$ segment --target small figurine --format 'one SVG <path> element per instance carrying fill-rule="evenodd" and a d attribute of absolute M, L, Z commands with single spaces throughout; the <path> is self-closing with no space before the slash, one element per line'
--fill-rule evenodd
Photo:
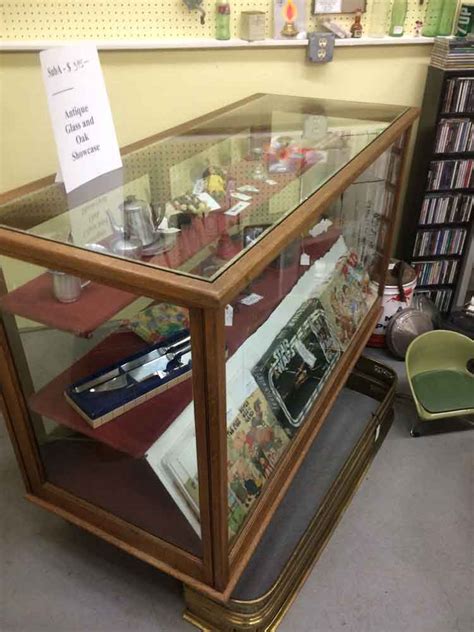
<path fill-rule="evenodd" d="M 414 34 L 415 37 L 419 37 L 421 36 L 421 32 L 423 25 L 423 21 L 419 20 L 418 19 L 415 23 L 415 27 Z"/>
<path fill-rule="evenodd" d="M 218 167 L 213 166 L 209 166 L 202 175 L 204 179 L 207 193 L 219 199 L 225 198 L 226 190 L 226 186 L 225 175 L 222 169 Z"/>
<path fill-rule="evenodd" d="M 363 29 L 362 28 L 361 19 L 362 13 L 361 9 L 357 9 L 355 13 L 354 21 L 350 28 L 351 36 L 353 38 L 361 38 L 362 36 Z"/>

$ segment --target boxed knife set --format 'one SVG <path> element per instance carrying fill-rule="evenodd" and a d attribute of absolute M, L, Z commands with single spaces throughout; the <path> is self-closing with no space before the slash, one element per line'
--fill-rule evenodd
<path fill-rule="evenodd" d="M 114 364 L 104 367 L 98 372 L 90 375 L 68 386 L 64 393 L 66 400 L 86 422 L 94 428 L 101 426 L 164 391 L 187 379 L 191 373 L 191 340 L 188 330 L 182 330 L 151 346 L 140 352 L 129 356 Z"/>

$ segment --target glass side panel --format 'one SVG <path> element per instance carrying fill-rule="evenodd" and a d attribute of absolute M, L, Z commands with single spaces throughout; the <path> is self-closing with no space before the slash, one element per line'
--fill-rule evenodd
<path fill-rule="evenodd" d="M 144 530 L 197 556 L 202 556 L 199 516 L 199 493 L 196 457 L 189 321 L 189 311 L 175 305 L 161 303 L 113 288 L 2 256 L 0 260 L 0 311 L 20 379 L 46 480 Z M 174 423 L 181 417 L 188 419 L 190 437 L 184 450 L 176 451 Z"/>
<path fill-rule="evenodd" d="M 226 364 L 228 495 L 229 536 L 231 543 L 244 523 L 250 511 L 254 510 L 265 486 L 286 454 L 295 436 L 308 420 L 311 411 L 378 297 L 380 273 L 386 250 L 387 227 L 391 214 L 400 161 L 400 147 L 393 147 L 384 154 L 347 189 L 311 230 L 293 242 L 226 308 L 226 340 L 229 357 Z M 254 225 L 246 228 L 246 237 L 253 240 L 265 226 Z"/>
<path fill-rule="evenodd" d="M 66 195 L 62 184 L 55 184 L 0 206 L 0 223 L 4 226 L 112 256 L 119 256 L 207 280 L 212 280 L 361 152 L 405 110 L 399 107 L 282 96 L 262 95 L 244 104 L 233 108 L 180 134 L 149 143 L 125 156 L 123 169 L 98 179 Z M 263 226 L 263 230 L 249 239 L 248 227 Z"/>

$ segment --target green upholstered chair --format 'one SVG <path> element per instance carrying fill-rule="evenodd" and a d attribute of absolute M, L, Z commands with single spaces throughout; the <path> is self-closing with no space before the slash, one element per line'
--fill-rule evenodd
<path fill-rule="evenodd" d="M 409 346 L 405 359 L 408 380 L 420 421 L 412 429 L 412 436 L 419 436 L 421 430 L 432 425 L 439 431 L 444 431 L 443 425 L 439 420 L 457 419 L 459 423 L 452 426 L 446 422 L 445 430 L 474 427 L 468 417 L 474 414 L 474 341 L 463 335 L 452 331 L 434 330 L 419 336 Z"/>

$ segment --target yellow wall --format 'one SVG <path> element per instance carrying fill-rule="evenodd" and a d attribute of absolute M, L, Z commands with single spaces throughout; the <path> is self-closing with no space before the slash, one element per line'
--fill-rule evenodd
<path fill-rule="evenodd" d="M 100 56 L 113 112 L 119 143 L 123 145 L 194 117 L 255 92 L 269 92 L 396 104 L 420 105 L 431 47 L 425 45 L 403 46 L 337 48 L 334 62 L 321 66 L 306 64 L 304 49 L 285 49 L 101 52 Z M 41 80 L 37 53 L 0 53 L 0 191 L 8 190 L 53 172 L 56 168 L 55 148 L 46 108 L 46 100 Z"/>

